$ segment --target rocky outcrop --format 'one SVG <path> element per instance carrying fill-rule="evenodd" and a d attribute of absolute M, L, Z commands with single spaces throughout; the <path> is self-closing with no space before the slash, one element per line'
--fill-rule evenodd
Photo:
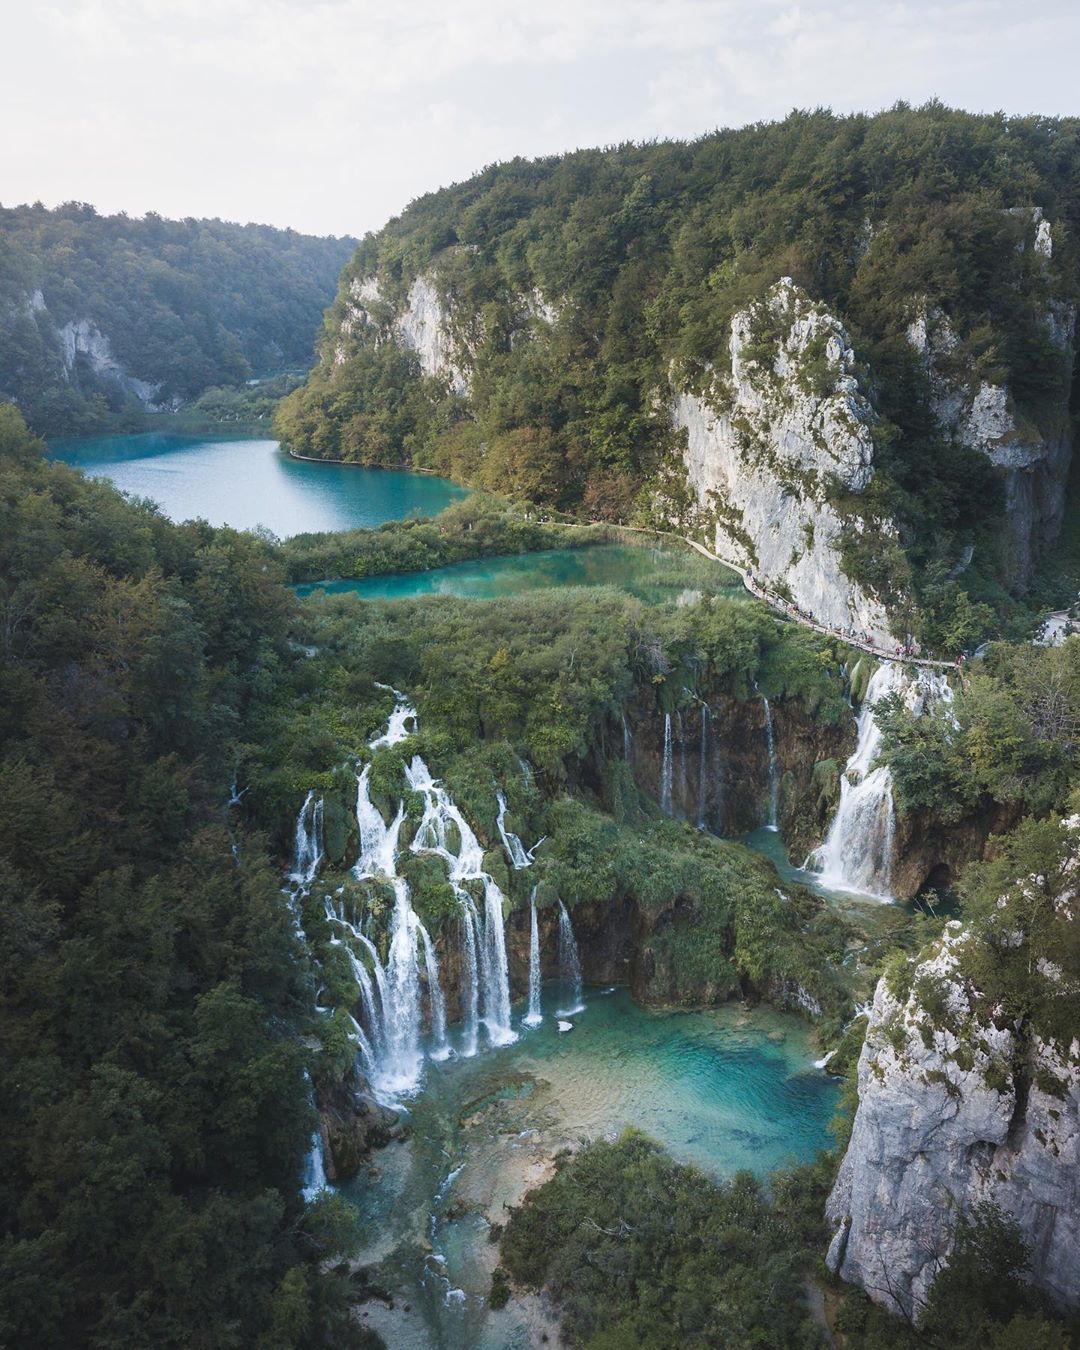
<path fill-rule="evenodd" d="M 470 386 L 470 373 L 464 360 L 461 341 L 453 334 L 450 314 L 439 293 L 434 273 L 420 273 L 411 284 L 404 308 L 396 313 L 388 304 L 375 277 L 371 276 L 351 282 L 349 307 L 341 326 L 341 335 L 335 351 L 335 362 L 340 365 L 347 357 L 347 340 L 356 334 L 362 326 L 372 326 L 382 331 L 376 342 L 387 336 L 417 355 L 422 372 L 429 377 L 445 381 L 449 391 L 460 397 L 467 397 Z"/>
<path fill-rule="evenodd" d="M 914 897 L 928 885 L 940 890 L 949 887 L 970 861 L 986 857 L 995 837 L 1002 836 L 1015 826 L 1023 811 L 1018 804 L 1000 804 L 985 796 L 978 806 L 955 823 L 943 826 L 925 813 L 898 814 L 896 820 L 891 875 L 891 891 L 899 899 Z"/>
<path fill-rule="evenodd" d="M 708 522 L 710 543 L 719 556 L 753 572 L 768 588 L 788 594 L 803 611 L 837 629 L 853 628 L 885 643 L 890 637 L 885 606 L 844 572 L 838 546 L 845 531 L 864 531 L 869 524 L 858 515 L 843 517 L 833 503 L 837 494 L 863 494 L 873 476 L 873 410 L 854 376 L 855 358 L 845 330 L 822 306 L 814 303 L 788 278 L 782 278 L 760 303 L 733 316 L 730 340 L 731 375 L 715 373 L 705 392 L 679 391 L 671 409 L 676 429 L 685 433 L 684 463 L 700 521 Z"/>
<path fill-rule="evenodd" d="M 159 386 L 146 382 L 131 375 L 113 353 L 110 342 L 93 321 L 86 318 L 65 323 L 58 331 L 65 374 L 70 378 L 80 357 L 85 359 L 94 375 L 103 380 L 117 385 L 126 393 L 133 396 L 148 410 L 159 410 L 158 396 Z"/>
<path fill-rule="evenodd" d="M 942 309 L 923 305 L 907 329 L 908 339 L 928 377 L 933 412 L 943 433 L 986 457 L 1002 477 L 1007 527 L 1001 546 L 1006 577 L 1021 588 L 1029 582 L 1036 554 L 1057 538 L 1062 524 L 1066 488 L 1072 454 L 1072 434 L 1067 402 L 1068 381 L 1063 381 L 1061 398 L 1044 400 L 1036 423 L 1018 413 L 1007 385 L 982 379 L 970 380 L 957 334 Z M 1050 300 L 1044 314 L 1046 334 L 1070 371 L 1073 363 L 1076 313 L 1074 304 Z M 1052 230 L 1039 208 L 1011 212 L 1031 219 L 1030 246 L 1045 267 L 1052 255 Z"/>
<path fill-rule="evenodd" d="M 365 1081 L 355 1070 L 351 1070 L 343 1081 L 332 1084 L 319 1083 L 315 1094 L 324 1146 L 325 1168 L 327 1179 L 334 1183 L 346 1180 L 355 1175 L 373 1150 L 404 1136 L 404 1127 L 400 1124 L 398 1113 L 378 1103 Z"/>
<path fill-rule="evenodd" d="M 1080 1303 L 1080 1041 L 1067 1046 L 1045 1042 L 1022 1026 L 979 1008 L 979 995 L 957 970 L 964 943 L 972 940 L 953 922 L 941 942 L 910 970 L 910 991 L 896 995 L 885 978 L 878 985 L 858 1068 L 859 1104 L 849 1145 L 826 1210 L 835 1230 L 827 1260 L 834 1273 L 861 1285 L 876 1302 L 918 1320 L 936 1274 L 948 1260 L 956 1221 L 980 1202 L 992 1202 L 1013 1216 L 1032 1249 L 1031 1278 L 1060 1306 Z"/>
<path fill-rule="evenodd" d="M 416 354 L 422 373 L 443 383 L 447 391 L 460 398 L 468 398 L 471 392 L 473 359 L 482 339 L 482 323 L 476 315 L 463 315 L 455 310 L 441 291 L 436 263 L 430 270 L 421 273 L 411 282 L 403 306 L 397 307 L 387 299 L 375 275 L 353 280 L 349 286 L 347 304 L 333 358 L 338 366 L 347 359 L 350 341 L 369 328 L 376 343 L 389 339 Z M 506 300 L 508 338 L 511 346 L 530 330 L 549 328 L 559 320 L 559 310 L 535 287 L 526 293 Z"/>

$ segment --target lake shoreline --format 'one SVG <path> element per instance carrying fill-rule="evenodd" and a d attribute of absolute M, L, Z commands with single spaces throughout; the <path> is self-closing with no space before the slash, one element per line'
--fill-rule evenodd
<path fill-rule="evenodd" d="M 469 491 L 440 476 L 406 471 L 345 473 L 341 467 L 318 469 L 287 454 L 278 438 L 264 433 L 254 437 L 237 430 L 206 436 L 168 429 L 117 435 L 56 439 L 45 445 L 49 461 L 65 463 L 91 477 L 104 478 L 132 497 L 153 501 L 171 521 L 204 520 L 212 525 L 250 531 L 267 531 L 281 541 L 299 534 L 338 534 L 355 530 L 368 530 L 416 515 L 432 517 Z"/>
<path fill-rule="evenodd" d="M 410 465 L 380 463 L 362 464 L 354 461 L 302 455 L 287 447 L 278 440 L 278 445 L 288 458 L 299 462 L 331 465 L 341 467 L 360 469 L 381 470 L 433 476 L 454 483 L 465 491 L 473 491 L 473 488 L 433 469 Z"/>

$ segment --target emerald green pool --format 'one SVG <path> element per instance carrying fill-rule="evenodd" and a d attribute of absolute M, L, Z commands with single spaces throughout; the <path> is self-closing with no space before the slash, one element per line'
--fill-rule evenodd
<path fill-rule="evenodd" d="M 374 1154 L 375 1177 L 362 1175 L 344 1192 L 357 1206 L 372 1243 L 357 1256 L 372 1282 L 393 1295 L 393 1309 L 377 1301 L 363 1305 L 361 1317 L 395 1347 L 525 1347 L 538 1344 L 544 1330 L 558 1343 L 538 1300 L 515 1300 L 500 1313 L 485 1306 L 498 1248 L 488 1240 L 491 1226 L 505 1221 L 505 1205 L 513 1205 L 548 1174 L 551 1156 L 561 1148 L 636 1126 L 666 1146 L 675 1157 L 721 1179 L 743 1168 L 762 1175 L 781 1164 L 810 1158 L 831 1141 L 826 1127 L 835 1109 L 838 1088 L 813 1063 L 815 1052 L 807 1026 L 792 1016 L 734 1005 L 700 1012 L 652 1012 L 636 1006 L 625 990 L 586 990 L 586 1006 L 563 1035 L 550 1013 L 535 1031 L 519 1026 L 517 1043 L 476 1057 L 429 1064 L 423 1089 L 410 1105 L 411 1138 Z M 544 1009 L 559 1006 L 560 989 L 545 986 Z"/>
<path fill-rule="evenodd" d="M 84 471 L 88 476 L 108 478 L 124 492 L 154 500 L 175 522 L 195 518 L 240 529 L 265 528 L 282 539 L 299 533 L 368 528 L 414 514 L 433 516 L 467 491 L 446 480 L 427 475 L 293 460 L 282 452 L 276 440 L 221 436 L 199 437 L 157 433 L 118 435 L 55 441 L 49 447 L 50 456 Z"/>
<path fill-rule="evenodd" d="M 736 575 L 719 565 L 679 549 L 613 544 L 593 544 L 575 549 L 558 549 L 520 555 L 501 555 L 424 571 L 307 584 L 296 587 L 298 596 L 353 594 L 364 600 L 396 600 L 432 595 L 471 599 L 495 599 L 543 589 L 564 587 L 613 586 L 631 593 L 648 603 L 692 598 L 701 593 L 715 593 L 738 599 L 747 595 Z"/>

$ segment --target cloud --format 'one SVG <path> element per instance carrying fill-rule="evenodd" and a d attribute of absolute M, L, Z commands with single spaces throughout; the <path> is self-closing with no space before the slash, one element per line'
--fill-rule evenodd
<path fill-rule="evenodd" d="M 6 201 L 87 199 L 101 209 L 223 215 L 338 233 L 374 229 L 416 195 L 461 178 L 494 160 L 630 139 L 695 136 L 714 127 L 782 116 L 794 106 L 831 105 L 843 111 L 935 96 L 964 107 L 1057 113 L 1069 111 L 1080 15 L 1072 0 L 1044 0 L 1037 11 L 1020 11 L 1004 0 L 719 0 L 453 0 L 414 0 L 394 6 L 379 0 L 48 0 L 5 17 L 6 77 L 0 88 L 0 114 L 9 130 L 0 146 L 0 181 Z"/>

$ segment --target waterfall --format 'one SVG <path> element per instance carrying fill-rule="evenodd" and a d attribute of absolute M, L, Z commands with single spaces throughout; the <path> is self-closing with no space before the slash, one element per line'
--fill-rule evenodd
<path fill-rule="evenodd" d="M 840 780 L 840 802 L 824 842 L 812 856 L 812 863 L 820 873 L 820 880 L 826 886 L 888 899 L 895 822 L 891 773 L 886 766 L 873 766 L 882 735 L 873 714 L 874 703 L 902 687 L 903 671 L 900 665 L 887 661 L 872 676 L 857 721 L 858 738 L 855 750 L 848 760 Z"/>
<path fill-rule="evenodd" d="M 369 743 L 369 748 L 373 750 L 386 746 L 392 746 L 399 743 L 415 733 L 417 726 L 417 715 L 406 695 L 390 686 L 376 682 L 376 687 L 394 694 L 395 705 L 389 719 L 386 732 Z"/>
<path fill-rule="evenodd" d="M 313 1134 L 310 1148 L 305 1163 L 302 1191 L 304 1201 L 310 1203 L 322 1192 L 327 1189 L 327 1180 L 325 1170 L 323 1137 L 320 1129 L 316 1129 Z"/>
<path fill-rule="evenodd" d="M 503 906 L 504 897 L 498 886 L 489 876 L 485 876 L 485 914 L 484 937 L 489 956 L 488 974 L 489 982 L 485 992 L 484 1022 L 492 1045 L 509 1044 L 517 1038 L 511 1027 L 508 963 L 505 941 Z"/>
<path fill-rule="evenodd" d="M 505 897 L 495 881 L 483 868 L 483 851 L 474 832 L 444 788 L 432 778 L 429 768 L 420 756 L 415 756 L 405 770 L 410 789 L 425 797 L 424 813 L 411 845 L 412 851 L 432 853 L 446 861 L 450 881 L 468 909 L 478 956 L 479 982 L 482 998 L 482 1021 L 492 1045 L 506 1045 L 516 1039 L 510 1020 L 510 996 L 503 909 Z M 484 889 L 484 914 L 482 922 L 465 885 L 468 881 L 480 882 Z M 456 828 L 459 843 L 456 855 L 449 846 L 451 824 Z"/>
<path fill-rule="evenodd" d="M 462 905 L 460 918 L 462 941 L 462 978 L 461 1005 L 464 1022 L 464 1035 L 461 1052 L 465 1056 L 475 1055 L 478 1047 L 479 1001 L 479 979 L 476 931 L 471 902 L 459 892 Z"/>
<path fill-rule="evenodd" d="M 446 1009 L 436 945 L 413 907 L 408 885 L 398 871 L 397 857 L 406 810 L 402 801 L 388 824 L 371 798 L 371 763 L 357 773 L 356 813 L 360 846 L 353 873 L 357 880 L 389 884 L 394 895 L 386 960 L 341 902 L 325 896 L 326 917 L 342 933 L 330 942 L 345 949 L 359 993 L 351 1036 L 378 1097 L 392 1100 L 415 1091 L 420 1083 L 425 1055 L 437 1061 L 451 1054 L 447 1036 Z M 424 799 L 423 814 L 411 844 L 412 851 L 441 857 L 460 907 L 462 1055 L 476 1054 L 481 1023 L 491 1045 L 505 1045 L 517 1038 L 511 1027 L 510 996 L 502 891 L 483 867 L 484 852 L 471 826 L 419 755 L 406 768 L 407 785 Z M 321 803 L 310 793 L 297 826 L 297 875 L 313 876 L 321 856 Z M 415 733 L 418 719 L 404 695 L 394 691 L 396 701 L 385 731 L 369 743 L 371 751 L 397 744 Z M 503 842 L 516 866 L 530 866 L 534 855 L 505 826 L 506 799 L 499 793 L 499 821 Z M 483 917 L 469 891 L 469 882 L 484 886 Z M 431 1035 L 422 1037 L 425 1011 Z"/>
<path fill-rule="evenodd" d="M 706 773 L 709 721 L 711 714 L 707 704 L 703 700 L 700 704 L 701 725 L 700 730 L 698 784 L 697 818 L 696 823 L 698 830 L 704 830 L 706 826 L 706 806 L 707 802 L 706 783 Z"/>
<path fill-rule="evenodd" d="M 367 1071 L 371 1072 L 374 1067 L 374 1054 L 370 1043 L 361 1026 L 352 1014 L 348 1014 L 352 1029 L 350 1037 L 358 1046 L 360 1057 Z"/>
<path fill-rule="evenodd" d="M 528 868 L 532 862 L 531 854 L 526 851 L 518 835 L 507 831 L 505 824 L 505 819 L 507 804 L 504 794 L 500 788 L 496 793 L 498 805 L 497 825 L 505 849 L 514 868 L 518 870 Z"/>
<path fill-rule="evenodd" d="M 384 1010 L 385 1059 L 378 1067 L 376 1078 L 381 1090 L 390 1095 L 411 1091 L 419 1082 L 421 1064 L 420 1045 L 420 990 L 417 942 L 419 921 L 411 906 L 407 884 L 402 879 L 394 879 L 395 898 L 389 951 L 386 966 L 387 1000 Z"/>
<path fill-rule="evenodd" d="M 633 747 L 633 736 L 624 711 L 621 716 L 622 723 L 623 745 L 623 756 L 625 761 L 629 763 L 632 759 Z"/>
<path fill-rule="evenodd" d="M 398 838 L 404 818 L 404 803 L 400 804 L 393 823 L 388 827 L 371 800 L 369 792 L 371 765 L 367 764 L 358 776 L 356 812 L 360 839 L 360 852 L 352 873 L 359 879 L 382 877 L 392 878 L 395 874 Z"/>
<path fill-rule="evenodd" d="M 327 1186 L 324 1158 L 324 1147 L 321 1124 L 312 1134 L 310 1146 L 305 1160 L 302 1184 L 302 1194 L 305 1202 L 311 1203 Z M 308 1097 L 313 1110 L 317 1108 L 309 1073 L 305 1068 L 304 1075 L 308 1085 Z"/>
<path fill-rule="evenodd" d="M 560 899 L 559 952 L 560 976 L 564 984 L 571 987 L 571 1006 L 559 1011 L 558 1016 L 563 1017 L 580 1012 L 584 1009 L 582 978 L 578 949 L 569 915 L 564 905 Z"/>
<path fill-rule="evenodd" d="M 529 977 L 529 995 L 528 1010 L 523 1019 L 524 1026 L 535 1027 L 541 1024 L 542 1016 L 540 1005 L 540 987 L 541 981 L 539 939 L 536 903 L 536 888 L 534 886 L 530 901 L 530 954 Z"/>
<path fill-rule="evenodd" d="M 778 830 L 779 780 L 775 744 L 774 728 L 768 699 L 763 696 L 768 755 L 769 802 L 767 828 L 774 831 Z"/>
<path fill-rule="evenodd" d="M 383 1015 L 384 1001 L 385 976 L 376 954 L 374 967 L 379 977 L 379 996 L 377 1001 L 371 976 L 366 967 L 347 944 L 342 943 L 360 991 L 362 1010 L 370 1030 L 370 1041 L 372 1056 L 372 1072 L 379 1058 L 385 1055 L 385 1042 L 383 1034 L 384 1019 Z M 351 925 L 344 925 L 355 935 Z M 336 923 L 346 922 L 335 918 Z M 334 945 L 340 940 L 331 940 Z"/>
<path fill-rule="evenodd" d="M 438 963 L 433 943 L 424 925 L 418 920 L 417 925 L 423 948 L 428 993 L 430 1026 L 434 1045 L 431 1053 L 433 1058 L 439 1060 L 447 1058 L 450 1052 L 446 1037 L 446 1024 L 445 1003 L 440 984 Z"/>
<path fill-rule="evenodd" d="M 660 799 L 659 804 L 662 811 L 668 815 L 672 815 L 672 721 L 670 713 L 666 713 L 664 724 L 664 742 L 660 786 Z"/>
<path fill-rule="evenodd" d="M 322 859 L 322 842 L 323 800 L 317 797 L 312 789 L 306 797 L 296 821 L 293 870 L 290 875 L 291 880 L 301 886 L 311 885 Z"/>

